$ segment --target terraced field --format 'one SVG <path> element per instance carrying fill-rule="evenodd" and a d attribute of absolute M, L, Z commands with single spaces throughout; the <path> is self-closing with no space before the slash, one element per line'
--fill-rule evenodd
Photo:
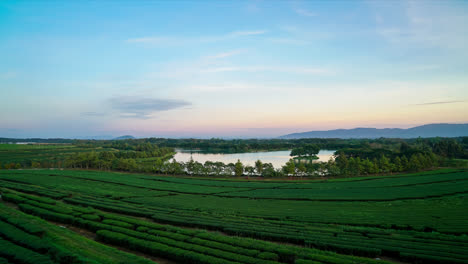
<path fill-rule="evenodd" d="M 36 260 L 17 260 L 12 252 L 19 248 L 35 252 L 34 256 L 45 263 L 117 263 L 110 260 L 121 259 L 120 263 L 144 263 L 152 261 L 170 263 L 384 263 L 396 261 L 416 263 L 468 263 L 468 171 L 448 169 L 423 173 L 342 179 L 323 181 L 258 181 L 170 177 L 136 174 L 71 170 L 0 170 L 0 184 L 2 199 L 7 206 L 0 206 L 1 215 L 0 242 L 8 246 L 0 246 L 0 256 L 10 263 L 43 263 Z M 76 250 L 63 241 L 69 241 L 65 236 L 78 236 L 83 250 Z M 102 248 L 102 254 L 93 249 L 91 253 L 84 248 L 88 243 Z M 139 254 L 146 258 L 136 258 L 130 261 L 124 259 L 130 254 Z M 25 226 L 31 224 L 44 231 L 31 231 Z M 68 262 L 59 258 L 71 255 Z M 117 247 L 130 253 L 120 251 L 108 246 Z M 57 229 L 63 230 L 63 236 L 59 233 Z M 56 226 L 63 225 L 66 229 Z"/>

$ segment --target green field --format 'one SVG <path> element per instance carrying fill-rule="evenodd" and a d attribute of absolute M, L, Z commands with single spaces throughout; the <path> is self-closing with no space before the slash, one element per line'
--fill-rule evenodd
<path fill-rule="evenodd" d="M 169 160 L 175 154 L 172 149 L 167 148 L 163 149 L 153 146 L 148 149 L 141 149 L 148 145 L 135 145 L 129 146 L 124 144 L 120 145 L 118 143 L 94 143 L 89 144 L 82 143 L 44 144 L 0 144 L 0 169 L 21 168 L 86 168 L 94 166 L 100 169 L 109 169 L 111 168 L 125 170 L 119 162 L 126 164 L 131 160 L 134 168 L 143 171 L 150 170 L 155 162 L 159 161 L 163 162 Z M 104 161 L 98 159 L 104 159 L 106 156 L 108 160 Z"/>
<path fill-rule="evenodd" d="M 14 215 L 18 218 L 30 219 L 49 231 L 39 239 L 46 239 L 65 249 L 79 262 L 84 259 L 94 263 L 112 263 L 112 259 L 123 259 L 127 254 L 97 243 L 103 250 L 96 251 L 86 246 L 99 242 L 140 253 L 145 256 L 180 263 L 383 263 L 375 258 L 416 263 L 468 263 L 468 170 L 449 169 L 411 174 L 315 181 L 245 181 L 155 176 L 151 175 L 77 170 L 44 170 L 0 170 L 0 185 L 3 199 L 10 207 L 1 206 L 2 215 Z M 15 240 L 15 234 L 4 234 L 8 228 L 2 228 L 1 240 L 11 246 L 22 247 L 47 257 L 54 263 L 58 263 L 55 251 L 35 248 L 23 239 Z M 54 232 L 58 228 L 38 218 L 47 220 L 91 233 L 90 239 L 69 231 L 63 234 Z M 2 217 L 3 222 L 21 229 L 21 225 Z M 15 264 L 8 252 L 2 252 L 0 256 Z M 81 246 L 70 246 L 70 240 L 79 242 Z M 136 258 L 134 262 L 124 261 L 120 263 L 139 263 Z M 70 239 L 75 235 L 82 239 Z"/>
<path fill-rule="evenodd" d="M 93 151 L 99 152 L 102 151 L 110 151 L 113 149 L 109 149 L 97 147 L 92 148 L 68 144 L 0 144 L 0 160 L 3 164 L 14 163 L 19 163 L 23 167 L 29 167 L 33 161 L 47 164 L 56 164 L 59 162 L 63 163 L 65 159 L 71 155 L 78 153 L 83 153 Z"/>

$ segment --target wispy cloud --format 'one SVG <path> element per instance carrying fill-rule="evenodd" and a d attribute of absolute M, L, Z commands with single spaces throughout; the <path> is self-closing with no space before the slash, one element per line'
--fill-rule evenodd
<path fill-rule="evenodd" d="M 226 67 L 217 67 L 202 69 L 198 72 L 203 73 L 215 73 L 224 72 L 243 71 L 252 71 L 255 69 L 251 69 L 248 67 L 242 67 L 228 66 Z"/>
<path fill-rule="evenodd" d="M 316 44 L 321 41 L 335 37 L 334 33 L 327 31 L 319 30 L 310 30 L 310 28 L 303 27 L 296 25 L 283 25 L 278 27 L 280 33 L 276 36 L 270 36 L 265 39 L 276 44 L 295 45 L 305 45 Z"/>
<path fill-rule="evenodd" d="M 284 65 L 280 62 L 269 65 L 257 65 L 253 64 L 247 65 L 239 63 L 233 63 L 225 58 L 245 52 L 242 50 L 236 50 L 234 51 L 223 52 L 210 56 L 206 56 L 194 61 L 177 61 L 163 65 L 157 70 L 150 74 L 150 78 L 166 78 L 182 80 L 187 78 L 191 81 L 197 78 L 207 78 L 207 75 L 214 75 L 211 77 L 216 77 L 215 74 L 228 73 L 249 73 L 264 72 L 281 73 L 298 74 L 324 76 L 336 75 L 336 70 L 332 68 L 310 65 Z"/>
<path fill-rule="evenodd" d="M 109 103 L 113 109 L 119 111 L 121 117 L 133 118 L 146 119 L 151 118 L 151 114 L 158 112 L 171 110 L 191 105 L 191 103 L 183 100 L 166 99 L 152 98 L 148 98 L 132 96 L 122 96 L 118 97 L 114 97 L 109 99 Z"/>
<path fill-rule="evenodd" d="M 234 31 L 223 35 L 213 36 L 188 37 L 170 36 L 153 36 L 134 38 L 127 39 L 127 42 L 132 43 L 150 44 L 159 45 L 175 45 L 192 43 L 215 42 L 244 37 L 251 37 L 255 36 L 262 35 L 268 32 L 267 30 L 249 30 L 245 31 Z"/>
<path fill-rule="evenodd" d="M 255 30 L 253 31 L 235 31 L 230 33 L 225 36 L 228 37 L 233 38 L 237 37 L 246 36 L 250 36 L 261 35 L 267 33 L 267 31 L 265 30 Z"/>
<path fill-rule="evenodd" d="M 306 9 L 302 8 L 296 8 L 298 7 L 294 8 L 293 7 L 294 12 L 295 12 L 300 15 L 303 16 L 312 17 L 317 16 L 317 14 Z"/>
<path fill-rule="evenodd" d="M 437 47 L 443 49 L 456 49 L 462 51 L 466 55 L 466 47 L 468 44 L 468 28 L 465 26 L 468 22 L 468 16 L 463 8 L 458 9 L 451 5 L 427 4 L 436 2 L 414 1 L 407 1 L 400 4 L 380 5 L 381 2 L 377 2 L 378 13 L 375 15 L 376 29 L 376 33 L 391 43 L 410 47 L 414 47 L 419 49 L 423 47 Z"/>
<path fill-rule="evenodd" d="M 455 100 L 451 101 L 445 101 L 429 102 L 417 104 L 413 104 L 417 106 L 431 105 L 446 104 L 459 103 L 466 102 L 462 100 Z"/>
<path fill-rule="evenodd" d="M 289 38 L 269 38 L 268 40 L 275 43 L 284 44 L 301 45 L 306 45 L 312 43 L 306 40 L 299 39 L 293 38 L 287 37 Z"/>
<path fill-rule="evenodd" d="M 323 75 L 327 75 L 334 74 L 334 71 L 325 68 L 303 67 L 274 66 L 228 66 L 224 67 L 218 67 L 202 69 L 199 71 L 202 73 L 207 73 L 230 72 L 234 72 L 238 71 L 247 72 L 260 72 L 264 71 L 277 72 L 289 73 L 304 74 Z"/>
<path fill-rule="evenodd" d="M 240 50 L 240 49 L 238 50 L 233 50 L 225 52 L 218 53 L 214 55 L 208 56 L 206 57 L 209 59 L 221 59 L 234 56 L 245 52 L 245 50 Z"/>

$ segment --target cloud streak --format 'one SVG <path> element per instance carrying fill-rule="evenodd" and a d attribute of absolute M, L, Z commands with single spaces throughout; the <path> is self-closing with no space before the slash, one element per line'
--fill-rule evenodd
<path fill-rule="evenodd" d="M 466 55 L 466 50 L 468 29 L 464 26 L 468 21 L 468 17 L 463 9 L 457 9 L 449 5 L 432 5 L 428 2 L 420 1 L 404 2 L 400 5 L 378 5 L 379 13 L 375 15 L 376 29 L 377 34 L 389 42 L 395 44 L 412 47 L 419 49 L 422 47 L 436 47 L 446 50 L 455 49 L 462 52 Z M 400 23 L 396 23 L 394 18 L 395 14 L 401 14 Z"/>
<path fill-rule="evenodd" d="M 446 101 L 430 102 L 423 103 L 417 104 L 413 104 L 417 106 L 432 105 L 445 104 L 460 103 L 465 101 L 459 100 L 455 100 L 453 101 Z"/>
<path fill-rule="evenodd" d="M 305 9 L 301 8 L 294 8 L 293 11 L 302 16 L 311 17 L 317 16 L 317 14 Z"/>
<path fill-rule="evenodd" d="M 224 52 L 209 56 L 206 57 L 209 59 L 222 59 L 234 56 L 240 54 L 244 52 L 244 50 L 234 50 L 230 51 Z"/>
<path fill-rule="evenodd" d="M 113 109 L 119 111 L 121 117 L 130 118 L 146 119 L 151 118 L 151 114 L 158 112 L 171 110 L 188 106 L 192 105 L 191 103 L 183 100 L 166 99 L 152 98 L 147 98 L 132 96 L 121 96 L 119 97 L 114 97 L 109 99 L 109 103 Z"/>
<path fill-rule="evenodd" d="M 238 31 L 232 32 L 225 36 L 228 37 L 233 38 L 237 37 L 248 36 L 261 35 L 267 33 L 267 31 L 265 30 L 256 30 L 252 31 Z"/>
<path fill-rule="evenodd" d="M 234 31 L 223 35 L 213 36 L 188 37 L 168 36 L 153 36 L 127 39 L 126 41 L 130 43 L 150 44 L 157 45 L 173 45 L 184 44 L 216 42 L 244 37 L 251 37 L 255 36 L 262 35 L 268 32 L 267 30 L 248 30 L 246 31 Z"/>
<path fill-rule="evenodd" d="M 201 73 L 208 73 L 231 72 L 275 72 L 290 73 L 301 74 L 322 75 L 330 75 L 335 73 L 328 69 L 323 68 L 303 67 L 293 67 L 281 66 L 277 67 L 273 66 L 228 66 L 226 67 L 221 67 L 209 68 L 200 70 Z"/>
<path fill-rule="evenodd" d="M 286 38 L 269 38 L 268 40 L 274 43 L 283 44 L 300 45 L 306 45 L 310 44 L 310 41 L 294 38 L 288 37 Z"/>

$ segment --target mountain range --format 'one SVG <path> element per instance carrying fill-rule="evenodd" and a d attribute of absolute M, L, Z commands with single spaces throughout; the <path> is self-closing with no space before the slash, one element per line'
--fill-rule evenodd
<path fill-rule="evenodd" d="M 453 137 L 468 136 L 468 124 L 425 124 L 427 125 L 418 126 L 406 129 L 396 128 L 385 128 L 381 129 L 375 128 L 363 128 L 341 129 L 322 131 L 313 131 L 283 135 L 279 138 L 286 139 L 313 138 L 378 138 L 382 137 L 389 138 L 413 138 L 424 137 L 422 138 L 431 137 Z"/>

